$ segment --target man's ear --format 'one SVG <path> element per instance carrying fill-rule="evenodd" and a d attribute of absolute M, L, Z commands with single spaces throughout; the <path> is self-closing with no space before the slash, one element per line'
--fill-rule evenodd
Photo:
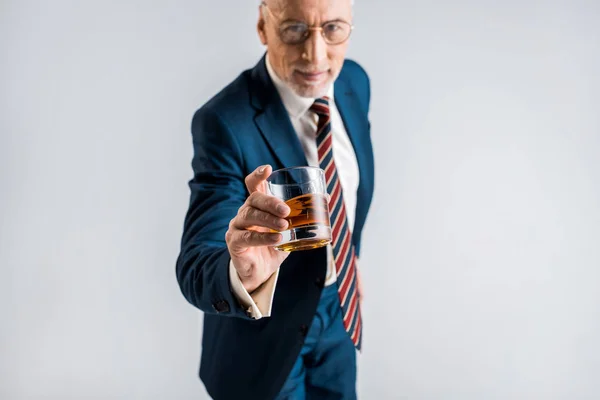
<path fill-rule="evenodd" d="M 266 24 L 266 22 L 263 13 L 262 6 L 259 6 L 259 18 L 257 24 L 257 30 L 260 40 L 263 45 L 267 45 Z"/>

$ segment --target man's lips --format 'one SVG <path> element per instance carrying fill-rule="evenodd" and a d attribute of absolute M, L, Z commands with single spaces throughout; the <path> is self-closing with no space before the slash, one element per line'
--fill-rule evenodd
<path fill-rule="evenodd" d="M 327 71 L 310 72 L 306 72 L 297 70 L 295 72 L 301 76 L 304 79 L 308 81 L 318 81 L 322 79 L 327 73 Z"/>

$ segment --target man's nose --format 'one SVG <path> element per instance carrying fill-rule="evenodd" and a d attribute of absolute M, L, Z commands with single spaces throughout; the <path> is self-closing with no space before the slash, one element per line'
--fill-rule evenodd
<path fill-rule="evenodd" d="M 322 61 L 326 59 L 327 55 L 327 44 L 322 36 L 321 31 L 317 30 L 313 30 L 310 36 L 305 42 L 305 46 L 304 51 L 306 59 L 312 64 L 316 65 L 320 65 Z"/>

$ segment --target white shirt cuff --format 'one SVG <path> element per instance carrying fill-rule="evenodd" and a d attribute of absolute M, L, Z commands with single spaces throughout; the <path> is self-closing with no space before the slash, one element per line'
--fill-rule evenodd
<path fill-rule="evenodd" d="M 279 268 L 258 288 L 250 295 L 244 287 L 232 262 L 230 259 L 229 268 L 229 275 L 231 286 L 235 295 L 240 303 L 246 310 L 249 315 L 254 319 L 258 319 L 271 316 L 272 306 L 276 285 L 279 273 Z"/>

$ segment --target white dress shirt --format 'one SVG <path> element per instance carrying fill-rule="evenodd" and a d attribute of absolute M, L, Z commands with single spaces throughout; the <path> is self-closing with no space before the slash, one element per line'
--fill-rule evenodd
<path fill-rule="evenodd" d="M 353 230 L 354 224 L 359 178 L 359 171 L 354 149 L 346 131 L 341 117 L 335 104 L 333 84 L 328 90 L 331 127 L 333 139 L 333 156 L 343 193 L 349 227 Z M 275 74 L 266 56 L 266 67 L 288 113 L 293 127 L 298 136 L 309 165 L 319 167 L 316 139 L 316 135 L 318 116 L 309 109 L 316 99 L 300 97 Z M 257 319 L 270 316 L 276 284 L 279 273 L 278 268 L 267 281 L 250 295 L 244 288 L 232 262 L 230 262 L 229 273 L 232 289 L 240 302 L 247 310 L 253 318 Z M 336 283 L 336 273 L 331 244 L 328 247 L 327 271 L 325 285 L 327 286 Z"/>

